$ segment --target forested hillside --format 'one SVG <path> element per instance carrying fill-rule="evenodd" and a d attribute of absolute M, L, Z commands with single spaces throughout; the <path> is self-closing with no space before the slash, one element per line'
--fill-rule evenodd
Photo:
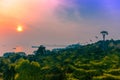
<path fill-rule="evenodd" d="M 120 40 L 109 40 L 105 41 L 98 41 L 98 42 L 86 45 L 74 45 L 71 47 L 67 47 L 63 49 L 55 49 L 51 51 L 50 50 L 46 50 L 44 46 L 40 46 L 38 50 L 33 53 L 34 54 L 27 55 L 23 52 L 15 53 L 5 53 L 0 59 L 0 74 L 1 80 L 2 80 L 3 77 L 3 80 L 120 80 Z"/>

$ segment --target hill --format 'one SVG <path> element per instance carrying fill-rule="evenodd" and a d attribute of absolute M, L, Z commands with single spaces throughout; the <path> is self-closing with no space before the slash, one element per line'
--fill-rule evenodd
<path fill-rule="evenodd" d="M 39 48 L 34 54 L 28 55 L 22 52 L 16 53 L 5 53 L 3 57 L 0 58 L 0 77 L 1 77 L 5 80 L 120 80 L 120 40 L 109 40 L 105 41 L 99 41 L 95 43 L 84 45 L 75 45 L 69 46 L 63 49 L 58 49 L 50 51 L 51 50 L 46 50 L 45 47 L 39 47 Z"/>

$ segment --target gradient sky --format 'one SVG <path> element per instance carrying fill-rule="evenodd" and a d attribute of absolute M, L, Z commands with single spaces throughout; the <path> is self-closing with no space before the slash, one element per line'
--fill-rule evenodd
<path fill-rule="evenodd" d="M 9 52 L 14 51 L 13 48 L 15 47 L 18 49 L 15 51 L 24 51 L 27 53 L 32 53 L 33 49 L 31 49 L 32 44 L 33 45 L 48 44 L 66 44 L 64 45 L 75 43 L 80 43 L 85 44 L 86 42 L 90 42 L 90 40 L 96 41 L 98 40 L 94 37 L 96 36 L 100 37 L 98 39 L 102 39 L 102 37 L 99 33 L 103 30 L 107 30 L 109 33 L 109 37 L 108 35 L 107 39 L 112 39 L 110 38 L 116 39 L 120 39 L 120 4 L 120 0 L 0 0 L 0 52 L 1 56 L 4 52 Z M 18 25 L 22 25 L 24 27 L 24 31 L 22 32 L 17 32 L 16 29 Z"/>

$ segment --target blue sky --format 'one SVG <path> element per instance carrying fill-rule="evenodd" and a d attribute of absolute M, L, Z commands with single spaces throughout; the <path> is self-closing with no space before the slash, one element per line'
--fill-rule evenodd
<path fill-rule="evenodd" d="M 92 32 L 96 32 L 96 33 L 100 31 L 101 30 L 107 30 L 111 33 L 109 38 L 113 38 L 113 36 L 115 36 L 114 38 L 118 39 L 120 38 L 119 33 L 120 35 L 119 31 L 120 27 L 118 26 L 120 26 L 119 22 L 120 18 L 120 1 L 118 0 L 69 0 L 71 1 L 67 0 L 62 0 L 62 2 L 58 7 L 57 11 L 56 12 L 59 17 L 62 21 L 77 23 L 79 24 L 77 25 L 79 25 L 83 24 L 84 26 L 77 28 L 79 29 L 83 29 L 81 28 L 86 27 L 86 33 L 88 29 L 89 30 L 89 27 L 94 31 Z M 89 32 L 88 30 L 88 34 Z"/>

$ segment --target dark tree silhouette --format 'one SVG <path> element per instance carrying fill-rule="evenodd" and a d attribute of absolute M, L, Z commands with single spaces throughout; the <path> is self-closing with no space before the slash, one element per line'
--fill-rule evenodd
<path fill-rule="evenodd" d="M 107 31 L 101 31 L 100 33 L 102 34 L 103 38 L 103 48 L 104 52 L 106 50 L 105 39 L 106 41 L 105 36 L 109 34 L 108 33 Z"/>
<path fill-rule="evenodd" d="M 105 41 L 105 36 L 109 34 L 108 33 L 107 31 L 102 31 L 99 33 L 101 33 L 103 37 L 103 41 Z"/>
<path fill-rule="evenodd" d="M 45 50 L 46 51 L 44 46 L 42 45 L 40 45 L 40 46 L 36 52 L 36 55 L 43 54 L 45 54 Z"/>

